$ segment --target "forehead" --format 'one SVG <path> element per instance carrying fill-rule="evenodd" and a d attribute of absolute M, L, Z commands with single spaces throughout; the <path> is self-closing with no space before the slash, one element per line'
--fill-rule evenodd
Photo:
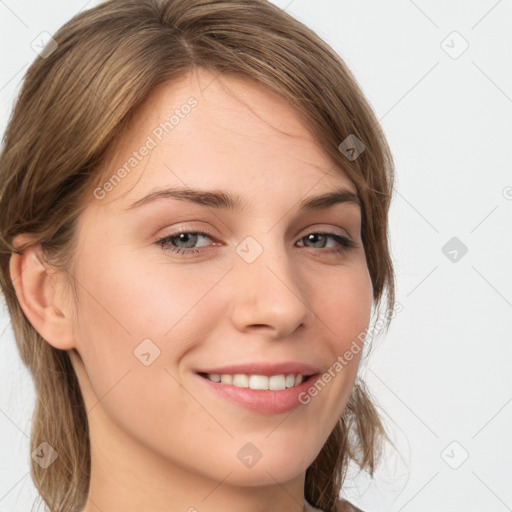
<path fill-rule="evenodd" d="M 268 192 L 269 186 L 274 190 L 286 190 L 287 194 L 304 195 L 313 185 L 318 193 L 341 185 L 355 192 L 354 185 L 319 145 L 301 117 L 285 99 L 257 82 L 221 75 L 215 76 L 203 70 L 196 70 L 177 81 L 165 84 L 156 89 L 125 126 L 103 167 L 99 186 L 108 193 L 100 205 L 113 205 L 115 209 L 123 209 L 135 199 L 161 185 L 201 188 L 223 188 L 245 195 L 249 186 L 251 192 Z"/>

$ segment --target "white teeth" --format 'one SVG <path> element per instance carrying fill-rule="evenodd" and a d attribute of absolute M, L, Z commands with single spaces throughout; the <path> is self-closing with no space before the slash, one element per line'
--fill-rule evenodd
<path fill-rule="evenodd" d="M 289 374 L 291 375 L 287 375 L 285 380 L 286 388 L 293 387 L 295 384 L 295 378 L 293 374 Z"/>
<path fill-rule="evenodd" d="M 234 374 L 232 384 L 237 387 L 241 387 L 248 388 L 249 386 L 249 379 L 247 375 L 243 374 Z"/>
<path fill-rule="evenodd" d="M 251 389 L 262 390 L 268 390 L 269 388 L 269 378 L 266 376 L 254 375 L 250 375 L 249 378 L 249 386 Z"/>
<path fill-rule="evenodd" d="M 239 374 L 207 374 L 206 377 L 215 382 L 225 384 L 232 385 L 236 387 L 247 388 L 258 390 L 282 390 L 299 385 L 304 380 L 303 375 L 299 374 L 296 375 L 292 374 L 287 375 L 283 374 L 270 376 Z"/>
<path fill-rule="evenodd" d="M 268 389 L 273 390 L 281 390 L 286 389 L 285 375 L 277 375 L 273 376 L 268 377 Z"/>
<path fill-rule="evenodd" d="M 222 374 L 221 377 L 221 383 L 226 384 L 232 384 L 233 378 L 233 376 L 228 374 Z"/>

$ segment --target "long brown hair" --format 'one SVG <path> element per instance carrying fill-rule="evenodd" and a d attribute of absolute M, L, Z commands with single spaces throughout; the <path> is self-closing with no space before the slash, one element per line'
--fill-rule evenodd
<path fill-rule="evenodd" d="M 75 223 L 98 178 L 98 170 L 127 120 L 156 87 L 182 77 L 196 66 L 218 74 L 232 74 L 262 83 L 288 101 L 304 119 L 318 143 L 345 172 L 357 188 L 362 205 L 362 237 L 373 288 L 375 307 L 384 303 L 388 314 L 394 306 L 394 272 L 388 244 L 388 212 L 393 186 L 393 162 L 385 138 L 369 104 L 341 58 L 310 29 L 266 0 L 111 0 L 75 16 L 53 36 L 55 42 L 29 68 L 5 134 L 0 161 L 0 280 L 21 358 L 33 377 L 36 393 L 31 435 L 31 451 L 46 441 L 60 454 L 58 460 L 45 470 L 32 460 L 31 474 L 38 491 L 52 512 L 77 512 L 86 504 L 90 474 L 90 450 L 86 412 L 79 385 L 67 352 L 55 349 L 38 334 L 21 310 L 9 271 L 10 254 L 24 250 L 13 246 L 14 236 L 28 232 L 43 250 L 48 262 L 60 269 L 71 270 Z M 381 441 L 387 436 L 376 407 L 362 381 L 357 380 L 344 413 L 314 462 L 306 471 L 305 497 L 316 507 L 333 512 L 351 459 L 373 476 L 379 458 Z M 349 136 L 360 140 L 365 148 L 356 159 L 339 148 Z"/>

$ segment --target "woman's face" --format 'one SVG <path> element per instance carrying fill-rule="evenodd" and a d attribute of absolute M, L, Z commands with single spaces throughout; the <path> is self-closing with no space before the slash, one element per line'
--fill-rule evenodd
<path fill-rule="evenodd" d="M 332 431 L 348 399 L 357 372 L 362 335 L 369 322 L 373 290 L 361 242 L 361 209 L 346 193 L 329 200 L 311 201 L 318 196 L 342 192 L 357 193 L 353 184 L 317 145 L 289 104 L 263 87 L 200 71 L 155 92 L 126 128 L 108 165 L 105 180 L 95 190 L 78 222 L 78 248 L 73 275 L 79 284 L 75 346 L 81 358 L 72 357 L 88 409 L 94 467 L 101 460 L 126 460 L 126 466 L 153 467 L 249 486 L 265 485 L 302 476 Z M 231 385 L 229 375 L 217 383 L 199 373 L 241 375 Z M 278 389 L 301 380 L 293 374 L 316 375 L 297 387 Z M 270 385 L 274 390 L 251 389 Z"/>

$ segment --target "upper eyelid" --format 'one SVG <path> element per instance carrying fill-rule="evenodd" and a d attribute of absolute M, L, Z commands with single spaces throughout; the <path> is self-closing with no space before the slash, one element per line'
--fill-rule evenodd
<path fill-rule="evenodd" d="M 346 229 L 338 227 L 337 228 L 333 227 L 316 227 L 316 225 L 314 225 L 311 227 L 304 228 L 306 233 L 306 234 L 311 233 L 316 233 L 316 232 L 328 234 L 334 234 L 342 236 L 350 236 L 347 231 Z M 337 230 L 342 230 L 346 233 L 338 233 Z"/>
<path fill-rule="evenodd" d="M 340 226 L 328 226 L 324 223 L 318 222 L 319 223 L 314 223 L 301 229 L 307 233 L 314 232 L 321 232 L 329 234 L 338 234 L 350 237 L 348 229 Z M 207 228 L 195 226 L 189 226 L 186 221 L 184 225 L 169 231 L 169 234 L 163 236 L 171 236 L 175 234 L 186 233 L 190 232 L 197 233 L 202 233 L 215 238 L 217 235 Z M 340 230 L 345 233 L 337 233 L 336 230 Z M 188 221 L 192 223 L 199 221 Z"/>

